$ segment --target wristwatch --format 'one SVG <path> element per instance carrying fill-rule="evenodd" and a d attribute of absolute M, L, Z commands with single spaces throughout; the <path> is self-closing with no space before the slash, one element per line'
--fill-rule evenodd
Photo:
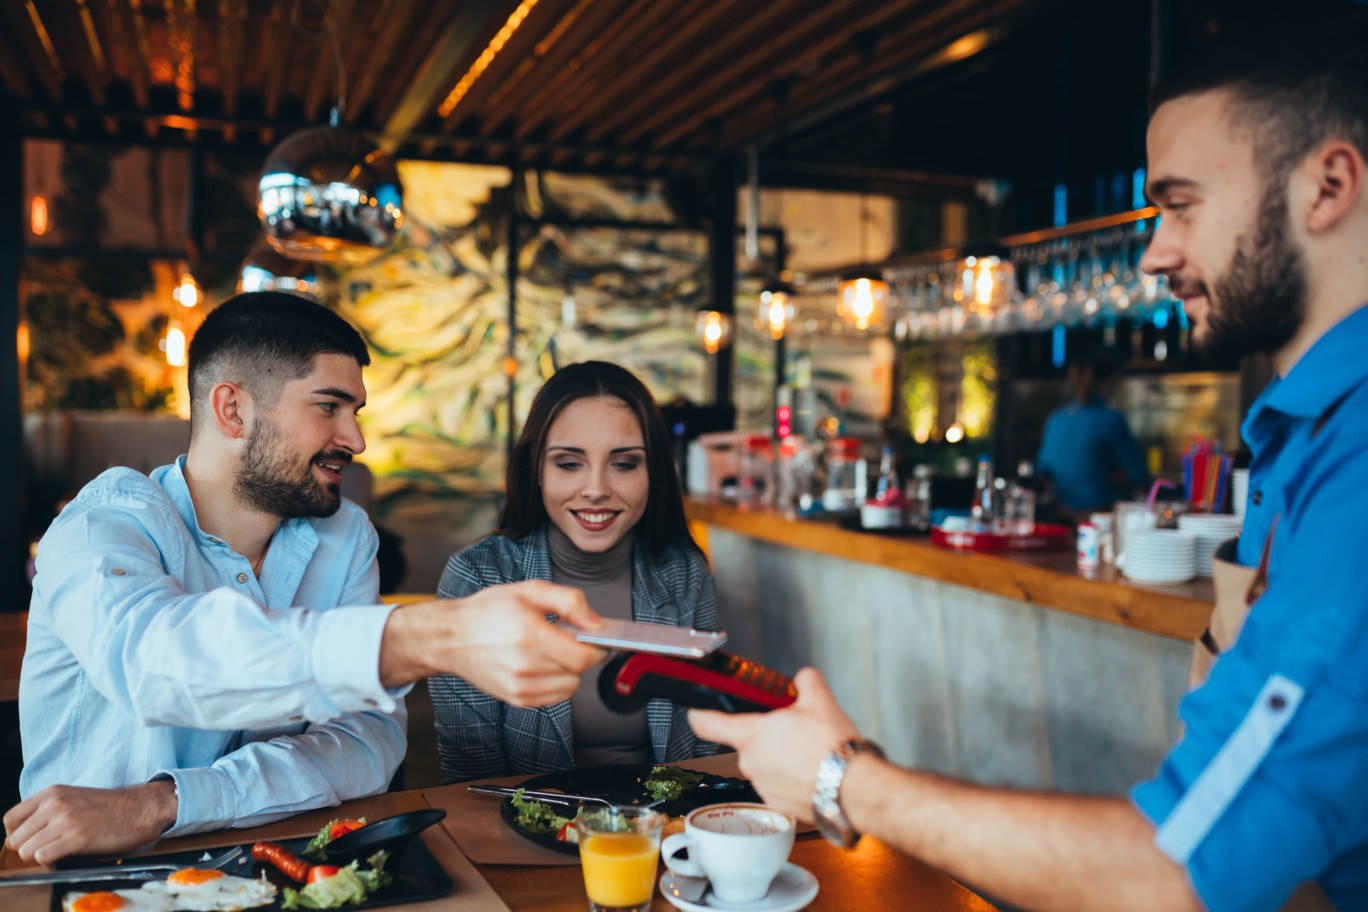
<path fill-rule="evenodd" d="M 868 753 L 880 759 L 884 757 L 884 751 L 874 742 L 852 737 L 840 745 L 823 759 L 818 769 L 812 803 L 814 819 L 820 833 L 832 844 L 845 848 L 851 848 L 858 843 L 860 836 L 854 829 L 840 803 L 840 789 L 850 761 L 858 754 Z"/>

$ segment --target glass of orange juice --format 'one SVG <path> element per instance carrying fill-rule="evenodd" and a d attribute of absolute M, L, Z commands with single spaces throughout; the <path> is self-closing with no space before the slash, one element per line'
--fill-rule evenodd
<path fill-rule="evenodd" d="M 664 815 L 653 810 L 632 807 L 609 807 L 582 811 L 575 821 L 578 837 L 581 862 L 591 912 L 645 912 L 652 903 Z"/>

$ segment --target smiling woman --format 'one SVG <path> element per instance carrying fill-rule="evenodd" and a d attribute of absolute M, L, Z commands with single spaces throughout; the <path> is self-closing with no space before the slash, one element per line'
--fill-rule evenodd
<path fill-rule="evenodd" d="M 717 627 L 716 597 L 710 570 L 687 528 L 678 479 L 660 413 L 645 386 L 626 369 L 604 362 L 585 362 L 564 367 L 538 392 L 509 461 L 506 483 L 507 500 L 498 531 L 452 557 L 439 585 L 440 597 L 465 597 L 491 585 L 538 578 L 579 588 L 599 615 L 708 630 Z M 635 714 L 613 714 L 603 705 L 596 684 L 601 665 L 585 672 L 572 699 L 540 710 L 506 706 L 459 678 L 443 675 L 430 679 L 444 779 L 449 782 L 509 774 L 543 772 L 579 766 L 680 760 L 713 752 L 713 745 L 696 740 L 681 708 L 657 699 Z"/>

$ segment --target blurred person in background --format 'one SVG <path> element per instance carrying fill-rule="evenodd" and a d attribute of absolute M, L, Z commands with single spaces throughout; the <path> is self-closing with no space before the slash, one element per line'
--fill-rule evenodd
<path fill-rule="evenodd" d="M 1114 395 L 1119 378 L 1114 359 L 1104 352 L 1078 358 L 1068 366 L 1067 377 L 1072 401 L 1048 416 L 1035 468 L 1055 500 L 1072 518 L 1086 518 L 1091 512 L 1109 511 L 1128 489 L 1144 490 L 1150 481 L 1145 459 L 1123 414 L 1106 403 Z"/>
<path fill-rule="evenodd" d="M 593 361 L 564 366 L 537 393 L 506 470 L 506 502 L 497 531 L 452 557 L 439 583 L 439 596 L 460 598 L 501 583 L 540 579 L 581 589 L 599 616 L 707 630 L 718 628 L 717 600 L 711 571 L 687 527 L 681 489 L 663 420 L 653 398 L 641 381 L 619 365 Z M 429 680 L 445 782 L 600 765 L 656 763 L 712 754 L 716 746 L 696 739 L 682 708 L 657 698 L 635 713 L 610 712 L 598 694 L 599 665 L 584 672 L 581 685 L 567 701 L 534 709 L 514 708 L 459 677 L 444 674 Z"/>

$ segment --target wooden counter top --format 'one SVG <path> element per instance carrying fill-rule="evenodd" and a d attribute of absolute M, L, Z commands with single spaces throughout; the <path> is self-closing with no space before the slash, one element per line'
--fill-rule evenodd
<path fill-rule="evenodd" d="M 1151 586 L 1132 583 L 1110 566 L 1086 575 L 1077 569 L 1072 551 L 1003 555 L 958 551 L 937 547 L 924 537 L 890 536 L 844 529 L 830 521 L 806 519 L 790 520 L 770 509 L 740 511 L 733 505 L 688 498 L 685 506 L 691 520 L 733 531 L 759 540 L 883 567 L 987 592 L 1147 632 L 1192 641 L 1206 628 L 1215 596 L 1209 579 L 1171 586 Z"/>

